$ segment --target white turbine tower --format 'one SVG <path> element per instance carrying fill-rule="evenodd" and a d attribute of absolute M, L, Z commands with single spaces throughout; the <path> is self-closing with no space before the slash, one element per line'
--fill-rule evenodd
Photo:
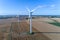
<path fill-rule="evenodd" d="M 29 19 L 30 23 L 30 34 L 32 34 L 32 13 L 37 9 L 43 7 L 41 6 L 37 6 L 37 7 L 30 11 L 27 7 L 26 9 L 27 9 L 29 13 L 29 17 L 30 21 Z"/>
<path fill-rule="evenodd" d="M 18 21 L 17 19 L 18 25 L 18 29 L 19 27 L 19 11 L 17 15 Z"/>

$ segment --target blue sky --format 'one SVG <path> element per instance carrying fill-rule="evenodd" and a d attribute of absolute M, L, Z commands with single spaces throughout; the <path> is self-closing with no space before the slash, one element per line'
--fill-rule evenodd
<path fill-rule="evenodd" d="M 15 15 L 19 14 L 22 15 L 28 15 L 29 13 L 26 8 L 29 8 L 31 10 L 36 9 L 34 8 L 38 7 L 34 12 L 33 10 L 33 15 L 60 15 L 60 0 L 0 0 L 0 15 Z"/>

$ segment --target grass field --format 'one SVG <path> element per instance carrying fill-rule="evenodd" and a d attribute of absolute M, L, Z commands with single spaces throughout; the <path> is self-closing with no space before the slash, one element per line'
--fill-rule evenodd
<path fill-rule="evenodd" d="M 60 22 L 56 21 L 58 20 L 50 19 L 54 21 L 52 22 L 47 22 L 47 23 L 60 27 Z"/>

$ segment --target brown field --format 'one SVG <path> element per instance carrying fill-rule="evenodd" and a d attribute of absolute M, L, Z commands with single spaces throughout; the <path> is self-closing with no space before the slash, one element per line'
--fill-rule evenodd
<path fill-rule="evenodd" d="M 46 18 L 33 19 L 32 22 L 33 26 L 33 30 L 34 34 L 32 35 L 29 34 L 29 21 L 27 20 L 20 20 L 19 25 L 18 27 L 17 18 L 12 18 L 10 19 L 0 19 L 0 40 L 60 40 L 60 27 L 50 24 L 46 23 L 47 22 L 54 22 L 52 21 L 54 20 L 58 20 L 56 21 L 60 22 L 60 18 Z M 54 19 L 52 20 L 50 19 Z"/>
<path fill-rule="evenodd" d="M 60 40 L 60 27 L 47 23 L 45 22 L 54 22 L 52 21 L 55 20 L 59 22 L 60 22 L 60 18 L 38 18 L 40 19 L 33 19 L 32 22 L 34 28 L 35 28 L 41 32 L 43 33 L 41 34 L 43 34 L 52 40 Z M 53 20 L 52 20 L 50 19 L 54 19 Z M 27 21 L 27 23 L 28 23 L 28 22 Z"/>
<path fill-rule="evenodd" d="M 52 40 L 43 34 L 42 33 L 38 33 L 39 31 L 35 28 L 33 26 L 33 30 L 34 34 L 32 35 L 29 34 L 29 22 L 28 24 L 25 20 L 21 21 L 20 22 L 18 27 L 17 19 L 13 18 L 15 19 L 7 19 L 3 20 L 5 19 L 0 20 L 0 40 Z"/>

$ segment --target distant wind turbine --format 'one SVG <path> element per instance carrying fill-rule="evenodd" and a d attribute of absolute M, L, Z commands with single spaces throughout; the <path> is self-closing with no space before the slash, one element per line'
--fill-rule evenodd
<path fill-rule="evenodd" d="M 30 21 L 29 19 L 30 25 L 30 32 L 32 35 L 32 13 L 39 8 L 42 8 L 42 6 L 37 6 L 37 7 L 30 11 L 30 9 L 28 8 L 26 8 L 29 13 L 29 17 Z"/>
<path fill-rule="evenodd" d="M 17 19 L 18 23 L 18 29 L 19 27 L 19 11 L 17 15 L 18 21 Z"/>

